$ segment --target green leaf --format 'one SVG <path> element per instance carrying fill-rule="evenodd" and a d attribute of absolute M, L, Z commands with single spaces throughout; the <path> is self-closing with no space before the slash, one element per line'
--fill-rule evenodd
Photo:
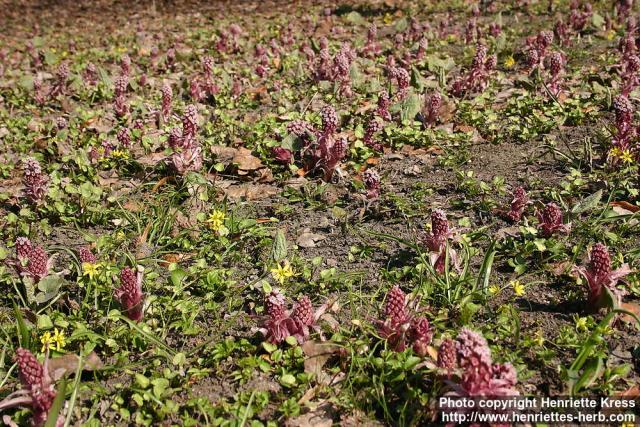
<path fill-rule="evenodd" d="M 171 282 L 174 287 L 179 287 L 181 284 L 184 278 L 188 276 L 188 272 L 180 268 L 177 268 L 170 272 L 170 278 Z"/>
<path fill-rule="evenodd" d="M 411 69 L 411 85 L 417 89 L 420 93 L 424 88 L 424 80 L 419 70 L 414 66 L 412 66 Z"/>
<path fill-rule="evenodd" d="M 602 197 L 602 190 L 598 190 L 597 192 L 585 198 L 575 205 L 571 211 L 572 214 L 580 214 L 586 212 L 595 208 L 599 203 Z"/>
<path fill-rule="evenodd" d="M 406 18 L 402 18 L 399 20 L 395 22 L 394 28 L 396 32 L 403 32 L 407 29 L 409 24 L 407 19 Z"/>
<path fill-rule="evenodd" d="M 53 323 L 51 319 L 48 315 L 44 314 L 46 315 L 39 315 L 37 319 L 37 325 L 38 329 L 50 329 L 54 327 Z"/>
<path fill-rule="evenodd" d="M 593 26 L 599 29 L 600 28 L 605 24 L 605 20 L 601 15 L 596 12 L 594 12 L 592 16 L 592 22 Z"/>
<path fill-rule="evenodd" d="M 271 257 L 274 262 L 279 262 L 287 257 L 288 250 L 287 247 L 287 243 L 285 235 L 283 229 L 278 229 L 275 236 L 272 247 L 271 252 Z"/>
<path fill-rule="evenodd" d="M 579 393 L 581 389 L 590 387 L 601 377 L 604 371 L 604 366 L 603 359 L 600 357 L 597 358 L 588 360 L 589 361 L 585 364 L 585 368 L 582 374 L 573 385 L 572 390 L 573 396 Z"/>
<path fill-rule="evenodd" d="M 61 287 L 66 282 L 61 276 L 53 274 L 45 277 L 39 281 L 37 287 L 40 292 L 35 296 L 35 300 L 40 304 L 42 304 L 49 301 L 57 296 Z"/>
<path fill-rule="evenodd" d="M 285 374 L 280 378 L 280 382 L 283 386 L 288 387 L 294 386 L 296 383 L 296 377 L 290 374 Z"/>
<path fill-rule="evenodd" d="M 55 398 L 50 409 L 45 425 L 45 427 L 55 427 L 57 424 L 58 417 L 63 406 L 66 398 L 67 379 L 63 378 L 57 385 L 57 393 Z"/>
<path fill-rule="evenodd" d="M 357 11 L 352 11 L 345 17 L 347 21 L 357 25 L 365 25 L 368 23 L 367 22 L 360 13 L 356 12 Z"/>
<path fill-rule="evenodd" d="M 408 121 L 413 121 L 417 113 L 421 111 L 420 98 L 414 93 L 412 93 L 406 97 L 406 98 L 400 105 L 400 111 L 401 121 L 410 120 Z"/>
<path fill-rule="evenodd" d="M 169 381 L 165 378 L 157 378 L 150 381 L 153 386 L 153 393 L 157 398 L 161 398 L 166 390 L 169 386 Z"/>
<path fill-rule="evenodd" d="M 135 376 L 135 380 L 136 382 L 141 388 L 146 389 L 150 384 L 150 380 L 142 374 L 136 373 Z"/>
<path fill-rule="evenodd" d="M 180 352 L 181 353 L 178 353 L 173 357 L 172 362 L 174 365 L 181 366 L 185 365 L 186 361 L 186 356 L 184 353 Z"/>
<path fill-rule="evenodd" d="M 19 334 L 19 342 L 21 347 L 26 348 L 30 348 L 31 340 L 31 336 L 30 331 L 25 322 L 21 312 L 17 305 L 14 302 L 14 311 L 17 323 L 17 326 Z"/>

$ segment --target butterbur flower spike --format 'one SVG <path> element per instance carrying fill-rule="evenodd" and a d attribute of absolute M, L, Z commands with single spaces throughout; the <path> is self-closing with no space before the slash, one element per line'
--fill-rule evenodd
<path fill-rule="evenodd" d="M 367 169 L 363 174 L 363 179 L 365 186 L 367 199 L 372 200 L 378 199 L 380 194 L 380 177 L 378 173 L 375 169 Z"/>
<path fill-rule="evenodd" d="M 375 134 L 383 129 L 383 124 L 374 117 L 371 117 L 366 126 L 363 141 L 366 145 L 378 151 L 382 151 L 382 144 L 378 143 L 374 139 Z"/>
<path fill-rule="evenodd" d="M 541 212 L 537 212 L 539 223 L 537 227 L 541 229 L 543 237 L 549 237 L 557 232 L 565 234 L 569 233 L 571 229 L 571 223 L 565 224 L 563 222 L 563 215 L 562 210 L 554 203 L 552 202 L 547 204 Z"/>
<path fill-rule="evenodd" d="M 162 106 L 161 110 L 162 118 L 165 122 L 169 120 L 171 113 L 171 109 L 172 99 L 173 95 L 171 86 L 167 83 L 164 83 L 161 90 L 162 96 Z"/>
<path fill-rule="evenodd" d="M 379 94 L 378 98 L 376 114 L 384 120 L 387 121 L 391 121 L 392 118 L 389 109 L 391 103 L 389 97 L 388 92 L 384 91 Z"/>
<path fill-rule="evenodd" d="M 509 219 L 511 222 L 516 223 L 520 221 L 524 213 L 529 202 L 529 199 L 527 194 L 523 187 L 517 187 L 513 193 L 513 198 L 510 205 L 510 210 L 504 213 L 505 217 Z"/>
<path fill-rule="evenodd" d="M 47 192 L 49 179 L 48 175 L 43 172 L 39 162 L 33 158 L 28 158 L 23 161 L 22 167 L 24 173 L 22 182 L 25 188 L 24 193 L 28 201 L 33 204 L 37 205 L 43 202 Z"/>
<path fill-rule="evenodd" d="M 423 317 L 415 318 L 408 307 L 407 300 L 405 293 L 396 284 L 387 294 L 383 311 L 384 319 L 375 321 L 380 337 L 385 339 L 393 351 L 401 352 L 410 346 L 416 354 L 422 357 L 426 355 L 428 346 L 431 342 L 433 332 L 427 319 Z"/>
<path fill-rule="evenodd" d="M 445 212 L 439 209 L 436 209 L 432 212 L 431 219 L 432 230 L 422 239 L 430 254 L 430 261 L 436 272 L 442 274 L 445 270 L 445 263 L 447 255 L 447 243 L 455 234 L 455 230 L 450 228 Z M 449 248 L 448 251 L 449 258 L 455 269 L 459 268 L 459 262 L 457 257 L 457 253 L 453 248 Z"/>
<path fill-rule="evenodd" d="M 143 317 L 143 312 L 144 296 L 142 289 L 143 274 L 141 270 L 135 271 L 128 267 L 126 267 L 121 271 L 120 278 L 120 287 L 113 292 L 115 297 L 123 308 L 128 318 L 134 321 L 139 322 Z"/>
<path fill-rule="evenodd" d="M 42 246 L 34 245 L 27 237 L 17 237 L 15 244 L 15 258 L 9 260 L 9 264 L 13 266 L 20 275 L 31 279 L 36 283 L 43 278 L 49 275 L 53 267 L 54 261 L 54 257 L 48 255 Z"/>
<path fill-rule="evenodd" d="M 185 110 L 182 121 L 182 130 L 175 128 L 171 130 L 168 140 L 169 145 L 174 151 L 170 159 L 172 167 L 178 174 L 183 175 L 190 171 L 196 171 L 200 169 L 202 165 L 202 149 L 197 140 L 197 133 L 198 129 L 197 120 L 198 116 L 197 109 L 194 105 L 188 105 Z"/>
<path fill-rule="evenodd" d="M 426 111 L 427 113 L 426 118 L 426 122 L 429 127 L 433 127 L 439 119 L 440 112 L 440 108 L 442 104 L 442 95 L 438 92 L 434 92 L 428 99 L 426 107 Z"/>
<path fill-rule="evenodd" d="M 612 271 L 610 254 L 607 247 L 601 243 L 596 243 L 591 250 L 588 256 L 586 265 L 574 267 L 573 272 L 579 274 L 587 281 L 588 289 L 587 308 L 595 313 L 600 309 L 605 307 L 614 308 L 620 305 L 625 292 L 616 286 L 619 280 L 632 272 L 627 263 Z"/>
<path fill-rule="evenodd" d="M 515 387 L 517 380 L 517 373 L 511 364 L 493 364 L 491 352 L 485 339 L 479 333 L 463 328 L 455 342 L 457 365 L 463 370 L 459 382 L 447 381 L 452 390 L 445 395 L 459 397 L 487 397 L 516 396 L 520 394 Z M 451 354 L 447 354 L 447 365 L 452 366 Z M 440 349 L 444 357 L 444 351 L 451 352 L 450 348 Z"/>
<path fill-rule="evenodd" d="M 327 308 L 324 305 L 314 312 L 311 301 L 308 296 L 303 296 L 289 313 L 286 309 L 284 296 L 278 291 L 274 290 L 265 297 L 265 309 L 266 315 L 263 320 L 263 324 L 259 331 L 264 335 L 266 340 L 271 343 L 277 344 L 289 337 L 294 337 L 300 345 L 309 337 L 311 328 L 319 331 L 317 321 Z"/>
<path fill-rule="evenodd" d="M 7 396 L 4 400 L 0 401 L 0 412 L 13 407 L 27 406 L 31 408 L 32 412 L 32 426 L 39 427 L 45 425 L 50 411 L 57 394 L 52 380 L 49 373 L 48 362 L 48 358 L 46 355 L 44 365 L 39 363 L 35 356 L 29 350 L 22 348 L 17 348 L 15 355 L 15 360 L 18 366 L 21 385 L 22 389 Z M 56 426 L 62 426 L 64 423 L 64 416 L 60 413 L 56 422 Z"/>
<path fill-rule="evenodd" d="M 458 362 L 457 353 L 456 342 L 448 338 L 443 340 L 438 350 L 437 363 L 438 368 L 442 369 L 448 374 L 458 367 Z"/>
<path fill-rule="evenodd" d="M 85 247 L 80 248 L 79 252 L 78 253 L 79 259 L 81 263 L 85 263 L 94 264 L 97 260 L 96 256 L 93 253 L 90 248 L 85 246 Z"/>

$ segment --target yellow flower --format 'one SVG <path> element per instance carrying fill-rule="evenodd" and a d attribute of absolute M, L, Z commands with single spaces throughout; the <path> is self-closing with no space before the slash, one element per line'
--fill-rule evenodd
<path fill-rule="evenodd" d="M 515 64 L 515 60 L 512 55 L 509 55 L 504 61 L 504 67 L 508 69 L 512 68 Z"/>
<path fill-rule="evenodd" d="M 620 156 L 622 152 L 619 147 L 614 147 L 610 149 L 609 155 L 612 157 L 620 157 Z"/>
<path fill-rule="evenodd" d="M 509 283 L 510 285 L 513 289 L 516 296 L 523 296 L 525 293 L 525 286 L 518 280 L 514 280 Z"/>
<path fill-rule="evenodd" d="M 576 321 L 576 329 L 580 331 L 586 331 L 587 329 L 587 318 L 585 317 L 579 317 Z"/>
<path fill-rule="evenodd" d="M 538 330 L 534 339 L 533 340 L 534 344 L 538 345 L 536 346 L 541 346 L 544 344 L 545 340 L 543 336 L 543 334 L 541 330 Z"/>
<path fill-rule="evenodd" d="M 498 292 L 499 294 L 500 288 L 496 285 L 491 285 L 488 289 L 489 293 L 493 295 L 496 295 Z"/>
<path fill-rule="evenodd" d="M 278 264 L 277 267 L 270 270 L 272 277 L 276 280 L 281 284 L 283 284 L 287 278 L 293 277 L 294 273 L 288 261 L 284 261 L 283 265 Z"/>
<path fill-rule="evenodd" d="M 626 149 L 620 153 L 619 158 L 625 163 L 633 163 L 633 157 L 631 154 L 630 150 Z"/>
<path fill-rule="evenodd" d="M 224 226 L 225 215 L 222 211 L 214 210 L 209 216 L 207 220 L 210 229 L 216 232 L 220 232 Z"/>
<path fill-rule="evenodd" d="M 99 274 L 100 264 L 98 263 L 93 263 L 83 262 L 82 264 L 83 276 L 89 276 L 90 280 L 93 280 L 95 276 Z"/>
<path fill-rule="evenodd" d="M 111 151 L 110 156 L 115 159 L 121 159 L 125 160 L 129 158 L 129 154 L 125 151 L 116 149 L 116 150 Z"/>
<path fill-rule="evenodd" d="M 44 333 L 41 337 L 41 343 L 43 344 L 41 352 L 44 352 L 48 349 L 55 348 L 56 351 L 60 351 L 66 344 L 65 336 L 64 331 L 60 331 L 55 327 L 53 336 L 49 331 Z"/>

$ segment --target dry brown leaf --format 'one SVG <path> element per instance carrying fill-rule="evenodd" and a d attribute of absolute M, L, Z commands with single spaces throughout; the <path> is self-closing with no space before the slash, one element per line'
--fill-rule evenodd
<path fill-rule="evenodd" d="M 313 374 L 318 378 L 322 373 L 322 369 L 329 359 L 340 351 L 341 347 L 340 345 L 330 342 L 326 342 L 311 340 L 312 341 L 307 341 L 302 345 L 302 349 L 306 357 L 304 363 L 305 372 Z"/>
<path fill-rule="evenodd" d="M 633 213 L 640 211 L 640 206 L 634 205 L 626 201 L 615 201 L 610 203 L 611 206 L 619 207 Z"/>
<path fill-rule="evenodd" d="M 172 263 L 177 263 L 184 259 L 187 256 L 184 254 L 167 254 L 162 257 L 163 261 L 159 261 L 159 265 L 166 268 L 167 267 Z"/>
<path fill-rule="evenodd" d="M 622 309 L 628 311 L 637 316 L 640 317 L 640 305 L 639 305 L 635 303 L 622 303 L 620 307 Z M 634 317 L 627 314 L 624 314 L 620 316 L 622 320 L 628 323 L 636 323 L 636 319 Z"/>
<path fill-rule="evenodd" d="M 236 155 L 238 150 L 232 147 L 224 146 L 221 145 L 211 146 L 210 150 L 211 154 L 215 155 L 216 161 L 221 163 L 225 165 L 230 165 Z"/>
<path fill-rule="evenodd" d="M 153 192 L 157 192 L 158 189 L 162 186 L 168 181 L 170 177 L 163 177 L 153 186 L 152 191 Z"/>
<path fill-rule="evenodd" d="M 49 359 L 48 364 L 49 372 L 54 381 L 59 379 L 66 374 L 77 372 L 80 357 L 74 354 L 66 354 L 62 356 Z M 84 360 L 83 370 L 88 371 L 92 371 L 100 369 L 103 367 L 103 363 L 95 352 L 91 352 Z"/>
<path fill-rule="evenodd" d="M 380 159 L 376 157 L 371 157 L 366 160 L 366 164 L 371 165 L 377 165 L 379 163 Z"/>
<path fill-rule="evenodd" d="M 255 200 L 269 197 L 279 193 L 279 189 L 273 186 L 264 184 L 242 184 L 240 185 L 232 185 L 224 190 L 225 194 L 231 199 L 240 200 L 238 199 Z"/>
<path fill-rule="evenodd" d="M 123 204 L 123 208 L 131 212 L 137 213 L 143 210 L 143 204 L 137 201 L 133 200 L 128 200 Z"/>
<path fill-rule="evenodd" d="M 636 398 L 640 397 L 640 387 L 639 385 L 635 385 L 624 391 L 616 393 L 615 396 L 619 397 L 632 398 Z"/>
<path fill-rule="evenodd" d="M 251 171 L 259 169 L 263 167 L 262 161 L 258 158 L 252 155 L 250 150 L 243 147 L 240 147 L 237 151 L 232 161 L 232 163 L 236 165 L 240 171 Z"/>
<path fill-rule="evenodd" d="M 156 165 L 167 157 L 163 152 L 156 152 L 150 153 L 136 158 L 137 162 L 142 165 L 152 167 Z"/>
<path fill-rule="evenodd" d="M 551 273 L 555 276 L 557 277 L 562 276 L 570 272 L 573 265 L 571 262 L 567 261 L 563 261 L 561 262 L 553 263 L 549 264 L 548 268 Z"/>

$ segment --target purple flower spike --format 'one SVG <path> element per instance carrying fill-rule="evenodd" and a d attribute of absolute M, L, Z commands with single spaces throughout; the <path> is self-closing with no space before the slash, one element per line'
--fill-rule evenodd
<path fill-rule="evenodd" d="M 571 223 L 565 224 L 563 222 L 563 215 L 562 211 L 555 203 L 551 202 L 546 205 L 542 211 L 537 213 L 539 222 L 538 226 L 542 231 L 542 235 L 545 237 L 549 237 L 557 232 L 567 234 L 570 232 L 571 227 Z"/>
<path fill-rule="evenodd" d="M 627 263 L 612 271 L 611 260 L 607 247 L 601 243 L 596 243 L 590 251 L 587 261 L 586 266 L 577 266 L 573 268 L 574 273 L 578 273 L 587 281 L 588 291 L 587 305 L 590 310 L 595 312 L 602 308 L 614 306 L 614 308 L 620 305 L 625 292 L 621 289 L 616 287 L 618 281 L 632 272 Z"/>
<path fill-rule="evenodd" d="M 120 278 L 120 287 L 115 290 L 114 295 L 123 308 L 128 318 L 138 323 L 143 317 L 143 311 L 144 295 L 142 291 L 142 287 L 143 273 L 140 271 L 136 272 L 127 266 L 121 271 Z"/>

